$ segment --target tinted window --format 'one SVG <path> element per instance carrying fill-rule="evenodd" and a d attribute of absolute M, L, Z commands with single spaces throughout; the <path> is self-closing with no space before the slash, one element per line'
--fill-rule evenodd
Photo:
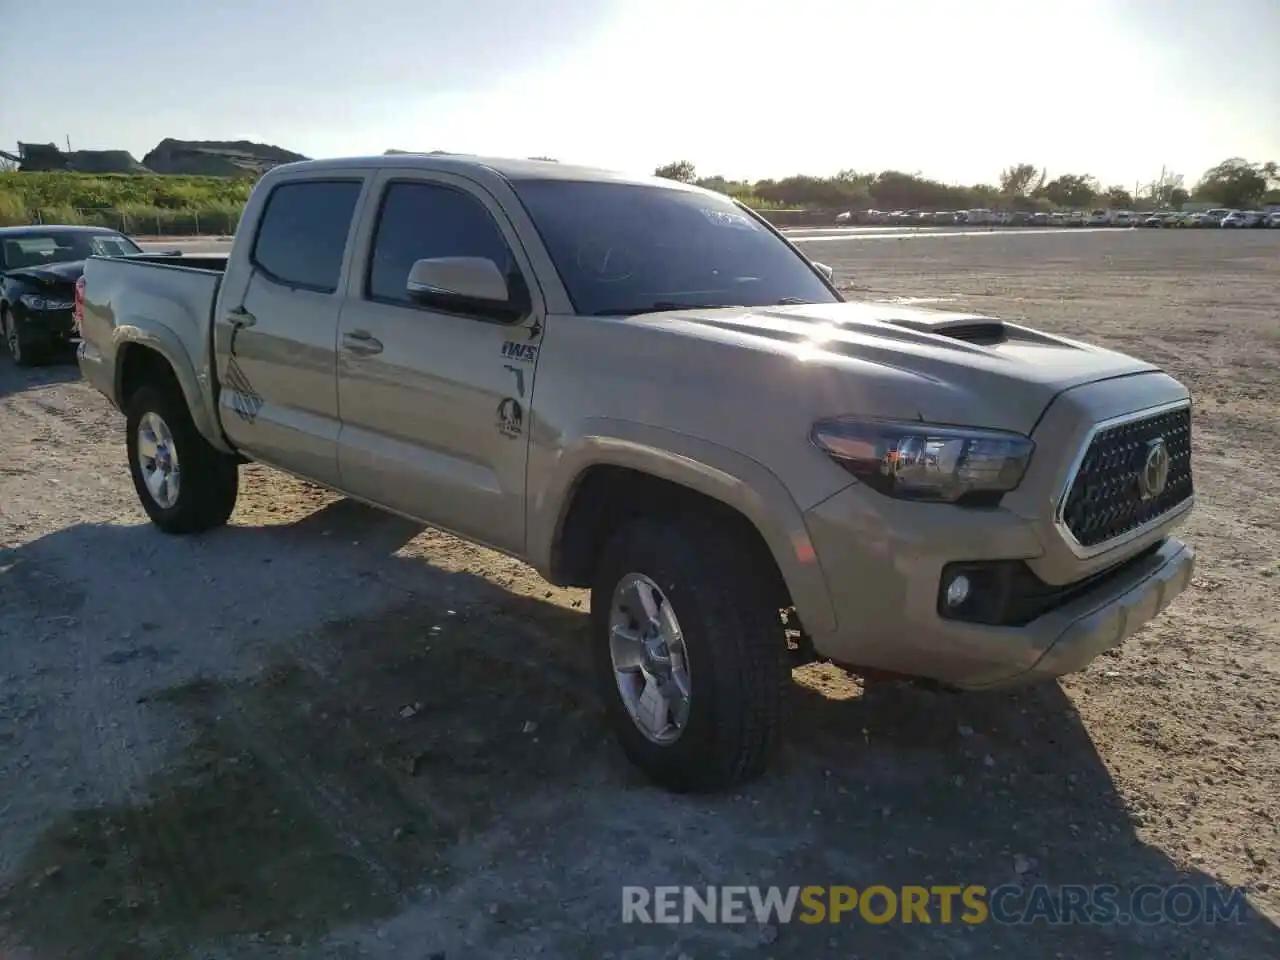
<path fill-rule="evenodd" d="M 367 294 L 374 299 L 410 304 L 406 289 L 410 269 L 416 260 L 441 257 L 483 257 L 493 260 L 509 277 L 516 273 L 516 265 L 504 238 L 494 220 L 478 199 L 458 189 L 425 183 L 392 183 L 387 189 L 377 225 L 368 277 Z"/>
<path fill-rule="evenodd" d="M 630 314 L 687 306 L 762 306 L 790 302 L 834 303 L 838 299 L 809 264 L 768 229 L 727 198 L 654 186 L 601 182 L 542 180 L 512 183 L 546 245 L 578 313 L 595 315 Z"/>
<path fill-rule="evenodd" d="M 334 292 L 339 281 L 343 256 L 355 206 L 361 189 L 360 182 L 315 181 L 284 184 L 274 188 L 268 200 L 258 231 L 253 253 L 253 262 L 272 279 L 279 282 L 322 292 Z"/>

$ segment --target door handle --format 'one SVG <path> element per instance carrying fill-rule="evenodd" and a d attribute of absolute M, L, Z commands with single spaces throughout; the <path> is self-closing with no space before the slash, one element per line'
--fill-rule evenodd
<path fill-rule="evenodd" d="M 228 348 L 232 357 L 236 357 L 236 337 L 242 329 L 255 325 L 257 321 L 256 316 L 250 313 L 242 304 L 229 309 L 227 318 L 232 328 Z"/>
<path fill-rule="evenodd" d="M 242 305 L 231 308 L 228 312 L 229 322 L 236 327 L 250 327 L 257 323 L 257 317 L 251 313 Z"/>
<path fill-rule="evenodd" d="M 366 330 L 354 330 L 345 334 L 343 338 L 344 347 L 351 352 L 362 355 L 373 355 L 379 353 L 383 350 L 383 344 Z"/>

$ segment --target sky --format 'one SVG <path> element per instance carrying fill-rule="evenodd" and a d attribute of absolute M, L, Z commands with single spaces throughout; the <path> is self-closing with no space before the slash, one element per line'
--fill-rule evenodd
<path fill-rule="evenodd" d="M 673 160 L 692 160 L 700 174 L 745 179 L 897 168 L 954 183 L 996 182 L 1001 169 L 1025 161 L 1061 173 L 1094 173 L 1105 185 L 1150 182 L 1165 166 L 1193 180 L 1221 159 L 1280 160 L 1280 0 L 1080 0 L 1055 5 L 1009 0 L 717 0 L 57 0 L 52 6 L 21 0 L 0 0 L 0 150 L 20 140 L 144 154 L 163 138 L 263 141 L 315 157 L 381 153 L 388 148 L 550 158 L 641 173 Z"/>

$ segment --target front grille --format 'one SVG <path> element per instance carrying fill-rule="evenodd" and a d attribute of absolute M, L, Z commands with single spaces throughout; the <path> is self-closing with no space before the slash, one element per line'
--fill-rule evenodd
<path fill-rule="evenodd" d="M 1188 406 L 1107 427 L 1095 434 L 1074 478 L 1063 507 L 1062 521 L 1075 540 L 1084 548 L 1099 545 L 1139 528 L 1187 500 L 1193 493 L 1191 458 L 1191 414 Z M 1139 480 L 1145 466 L 1150 443 L 1162 439 L 1169 453 L 1167 482 L 1161 493 L 1144 499 Z"/>

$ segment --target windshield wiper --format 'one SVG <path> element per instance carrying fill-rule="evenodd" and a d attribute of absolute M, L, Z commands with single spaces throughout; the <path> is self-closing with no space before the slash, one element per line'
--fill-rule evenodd
<path fill-rule="evenodd" d="M 611 309 L 605 309 L 596 311 L 591 315 L 604 317 L 613 316 L 633 316 L 651 313 L 683 310 L 731 308 L 735 305 L 703 303 L 682 303 L 671 301 L 659 301 L 642 307 Z"/>
<path fill-rule="evenodd" d="M 638 307 L 600 310 L 595 312 L 593 316 L 635 316 L 649 313 L 684 310 L 701 310 L 742 308 L 748 306 L 743 304 L 707 303 L 686 303 L 671 301 L 658 301 L 646 306 Z M 773 305 L 799 305 L 810 304 L 814 302 L 800 297 L 784 297 L 776 301 Z"/>

